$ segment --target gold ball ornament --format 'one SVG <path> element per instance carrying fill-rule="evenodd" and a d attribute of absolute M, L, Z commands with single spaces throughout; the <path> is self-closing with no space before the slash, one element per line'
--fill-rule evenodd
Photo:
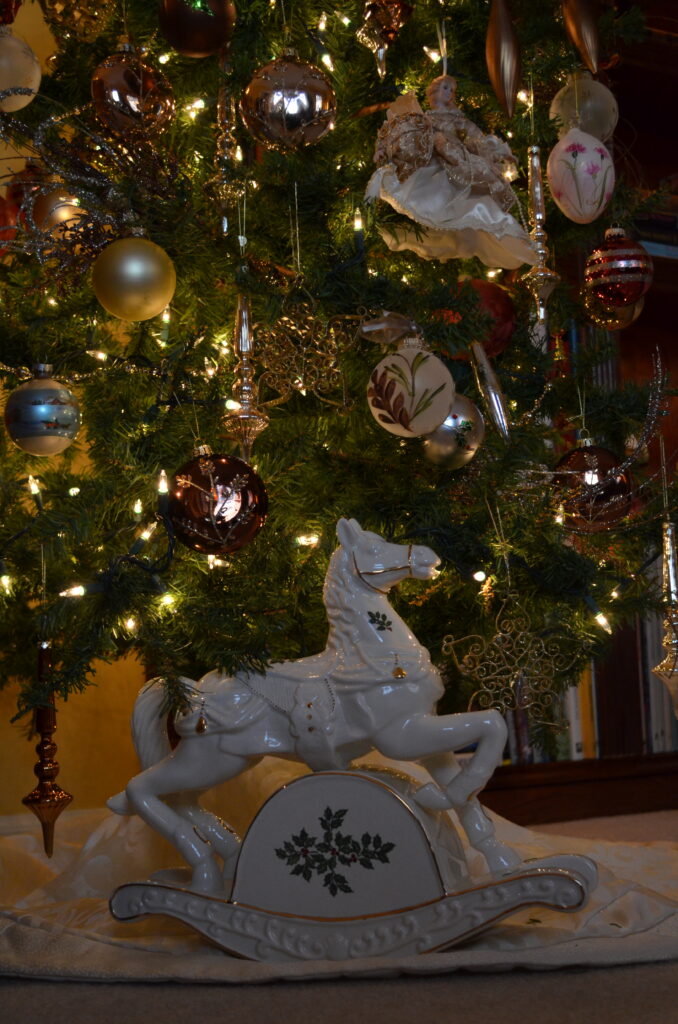
<path fill-rule="evenodd" d="M 246 126 L 257 141 L 270 148 L 300 148 L 317 142 L 333 127 L 336 114 L 336 103 L 334 91 L 328 78 L 319 68 L 298 58 L 294 50 L 288 50 L 279 58 L 258 69 L 245 91 L 240 104 L 240 111 Z"/>
<path fill-rule="evenodd" d="M 130 237 L 114 241 L 100 253 L 93 264 L 92 277 L 93 288 L 98 300 L 107 311 L 119 319 L 130 321 L 143 321 L 158 315 L 170 304 L 176 287 L 176 272 L 172 260 L 160 246 L 143 238 Z"/>

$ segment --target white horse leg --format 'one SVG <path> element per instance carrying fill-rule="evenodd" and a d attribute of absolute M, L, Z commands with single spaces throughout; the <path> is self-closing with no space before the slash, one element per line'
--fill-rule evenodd
<path fill-rule="evenodd" d="M 199 836 L 211 844 L 215 854 L 223 860 L 223 884 L 227 894 L 231 889 L 236 864 L 240 849 L 240 838 L 227 822 L 202 807 L 198 802 L 199 794 L 184 794 L 179 797 L 173 797 L 169 802 L 172 808 L 192 825 Z"/>
<path fill-rule="evenodd" d="M 500 762 L 507 736 L 506 724 L 496 710 L 444 716 L 421 715 L 381 731 L 374 739 L 376 747 L 383 755 L 396 759 L 421 760 L 438 785 L 428 784 L 421 789 L 422 804 L 440 809 L 451 806 L 455 809 L 471 846 L 482 854 L 491 872 L 505 872 L 521 863 L 519 855 L 496 838 L 494 826 L 477 799 L 477 794 L 485 785 Z M 466 765 L 460 767 L 451 751 L 472 744 L 477 743 L 476 752 Z"/>
<path fill-rule="evenodd" d="M 181 803 L 184 815 L 159 798 L 166 795 L 187 792 L 201 792 L 243 771 L 250 764 L 250 759 L 221 752 L 211 737 L 202 736 L 195 739 L 185 738 L 172 754 L 144 771 L 131 780 L 126 789 L 126 794 L 135 812 L 152 827 L 172 843 L 193 870 L 192 888 L 202 892 L 220 892 L 222 885 L 222 873 L 216 860 L 210 836 L 206 834 L 207 830 L 193 823 L 185 812 L 189 804 L 188 798 Z M 200 758 L 196 757 L 196 742 L 200 743 Z"/>

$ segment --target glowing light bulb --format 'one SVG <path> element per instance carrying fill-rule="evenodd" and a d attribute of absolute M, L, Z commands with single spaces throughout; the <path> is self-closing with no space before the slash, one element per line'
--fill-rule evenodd
<path fill-rule="evenodd" d="M 612 628 L 606 616 L 602 612 L 598 612 L 595 616 L 596 621 L 607 633 L 612 634 Z"/>
<path fill-rule="evenodd" d="M 135 632 L 137 628 L 137 620 L 133 617 L 129 617 L 124 620 L 124 625 L 125 629 L 129 632 Z"/>
<path fill-rule="evenodd" d="M 486 574 L 483 570 L 479 570 L 473 573 L 473 579 L 479 582 L 484 582 L 486 579 Z"/>
<path fill-rule="evenodd" d="M 555 517 L 555 522 L 559 524 L 563 524 L 565 519 L 564 510 L 563 505 L 560 505 L 556 513 Z"/>
<path fill-rule="evenodd" d="M 242 408 L 241 404 L 237 400 L 231 399 L 227 399 L 225 403 L 225 407 L 230 411 L 237 411 Z"/>
<path fill-rule="evenodd" d="M 161 315 L 161 319 L 164 324 L 169 324 L 171 320 L 171 311 L 169 306 L 166 306 Z"/>
<path fill-rule="evenodd" d="M 319 534 L 314 534 L 300 535 L 296 537 L 296 542 L 299 546 L 308 547 L 316 547 L 320 540 Z"/>
<path fill-rule="evenodd" d="M 76 486 L 69 488 L 68 492 L 69 496 L 73 497 L 77 496 L 80 492 L 80 488 Z"/>
<path fill-rule="evenodd" d="M 159 494 L 167 494 L 169 490 L 167 475 L 164 469 L 161 469 L 158 479 L 157 486 L 157 490 Z"/>
<path fill-rule="evenodd" d="M 234 153 L 234 157 L 237 162 L 242 162 L 243 158 L 243 152 L 241 146 L 237 145 Z"/>
<path fill-rule="evenodd" d="M 108 354 L 103 351 L 99 350 L 87 350 L 87 354 L 91 357 L 102 363 L 108 361 Z"/>
<path fill-rule="evenodd" d="M 610 594 L 610 598 L 614 600 L 618 599 L 620 595 L 618 590 L 614 589 Z"/>
<path fill-rule="evenodd" d="M 327 51 L 321 56 L 321 61 L 330 71 L 334 71 L 334 65 L 331 56 Z"/>
<path fill-rule="evenodd" d="M 344 25 L 346 28 L 350 23 L 350 18 L 343 13 L 339 11 L 335 11 L 336 16 Z"/>
<path fill-rule="evenodd" d="M 500 268 L 491 268 L 486 271 L 486 277 L 489 279 L 493 279 L 500 275 L 502 271 Z"/>
<path fill-rule="evenodd" d="M 158 58 L 158 62 L 163 65 L 169 62 L 171 55 L 168 53 L 162 53 Z"/>
<path fill-rule="evenodd" d="M 320 17 L 318 23 L 318 31 L 323 33 L 326 29 L 327 25 L 327 15 L 323 12 Z"/>
<path fill-rule="evenodd" d="M 85 587 L 81 585 L 75 585 L 71 587 L 61 592 L 60 592 L 59 596 L 64 597 L 82 597 L 85 593 Z"/>
<path fill-rule="evenodd" d="M 36 496 L 40 494 L 40 487 L 37 480 L 31 475 L 29 475 L 28 480 L 28 486 L 31 494 Z"/>
<path fill-rule="evenodd" d="M 362 216 L 360 208 L 356 208 L 354 212 L 354 231 L 358 232 L 363 230 L 363 223 Z"/>
<path fill-rule="evenodd" d="M 162 595 L 160 599 L 160 603 L 164 606 L 169 608 L 173 606 L 175 602 L 175 597 L 169 592 Z"/>
<path fill-rule="evenodd" d="M 527 105 L 531 105 L 531 99 L 529 93 L 524 89 L 517 92 L 517 98 L 523 103 Z"/>
<path fill-rule="evenodd" d="M 9 594 L 11 590 L 11 577 L 7 574 L 3 574 L 0 578 L 0 586 L 2 587 L 6 594 Z"/>
<path fill-rule="evenodd" d="M 132 507 L 133 515 L 141 515 L 143 508 L 143 504 L 141 499 L 136 499 Z"/>
<path fill-rule="evenodd" d="M 437 49 L 426 46 L 423 46 L 423 49 L 428 58 L 435 64 L 440 60 L 440 53 Z"/>
<path fill-rule="evenodd" d="M 144 541 L 148 541 L 155 531 L 157 529 L 158 523 L 155 521 L 147 525 L 141 533 L 139 538 Z"/>

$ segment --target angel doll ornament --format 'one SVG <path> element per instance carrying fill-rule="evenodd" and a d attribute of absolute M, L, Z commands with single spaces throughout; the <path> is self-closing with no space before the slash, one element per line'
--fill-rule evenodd
<path fill-rule="evenodd" d="M 444 73 L 432 82 L 427 91 L 429 111 L 423 111 L 412 93 L 399 97 L 389 108 L 386 121 L 379 131 L 375 155 L 376 170 L 368 183 L 366 194 L 368 200 L 380 198 L 424 228 L 404 226 L 382 228 L 382 235 L 391 250 L 410 249 L 426 259 L 479 258 L 488 266 L 510 269 L 535 262 L 536 256 L 528 234 L 508 211 L 517 201 L 510 184 L 515 159 L 508 145 L 494 135 L 486 135 L 460 111 L 456 104 L 456 79 Z"/>

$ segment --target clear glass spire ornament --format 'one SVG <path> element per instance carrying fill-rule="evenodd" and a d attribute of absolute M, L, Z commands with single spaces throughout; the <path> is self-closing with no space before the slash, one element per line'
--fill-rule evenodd
<path fill-rule="evenodd" d="M 258 390 L 254 380 L 254 370 L 252 364 L 254 345 L 251 327 L 251 314 L 249 300 L 245 295 L 239 295 L 235 321 L 234 350 L 239 359 L 232 391 L 235 407 L 224 419 L 224 426 L 227 434 L 236 438 L 240 443 L 244 459 L 248 460 L 254 439 L 268 426 L 269 418 L 257 405 Z"/>
<path fill-rule="evenodd" d="M 530 216 L 532 223 L 531 237 L 538 260 L 522 278 L 524 284 L 532 294 L 536 303 L 536 320 L 533 326 L 532 337 L 534 345 L 545 350 L 548 341 L 547 318 L 547 302 L 560 276 L 546 265 L 550 255 L 546 242 L 548 237 L 544 227 L 545 217 L 544 189 L 539 147 L 531 144 L 528 148 L 528 176 L 530 200 Z"/>

